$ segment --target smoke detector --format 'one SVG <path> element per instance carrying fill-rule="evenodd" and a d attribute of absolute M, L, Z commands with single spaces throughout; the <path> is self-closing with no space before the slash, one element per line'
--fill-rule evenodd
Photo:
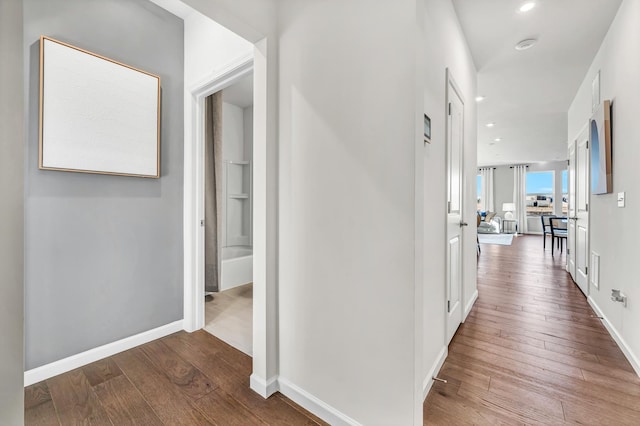
<path fill-rule="evenodd" d="M 517 43 L 515 47 L 516 50 L 521 51 L 526 50 L 532 47 L 536 44 L 538 40 L 534 38 L 530 38 L 532 39 L 525 39 Z"/>

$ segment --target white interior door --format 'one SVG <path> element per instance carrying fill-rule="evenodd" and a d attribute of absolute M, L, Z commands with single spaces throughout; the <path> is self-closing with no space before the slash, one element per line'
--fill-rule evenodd
<path fill-rule="evenodd" d="M 463 221 L 463 180 L 464 176 L 463 167 L 463 148 L 464 104 L 453 83 L 449 80 L 447 89 L 448 97 L 447 148 L 447 192 L 448 196 L 447 219 L 447 245 L 446 252 L 447 274 L 446 284 L 447 308 L 447 344 L 451 340 L 462 320 L 462 227 L 466 225 Z"/>
<path fill-rule="evenodd" d="M 574 281 L 576 281 L 576 264 L 575 260 L 576 252 L 576 222 L 577 220 L 576 211 L 576 143 L 575 141 L 569 145 L 568 156 L 569 160 L 568 175 L 568 230 L 567 253 L 567 269 Z"/>
<path fill-rule="evenodd" d="M 588 133 L 586 129 L 580 136 L 576 143 L 576 219 L 571 222 L 575 222 L 575 263 L 576 267 L 575 280 L 578 286 L 586 296 L 588 293 L 588 274 L 589 252 L 588 226 L 589 220 L 589 201 L 590 187 L 589 168 L 590 166 Z"/>

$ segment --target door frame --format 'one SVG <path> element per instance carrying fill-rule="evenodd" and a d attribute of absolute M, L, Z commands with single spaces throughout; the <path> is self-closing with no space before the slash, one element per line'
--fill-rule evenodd
<path fill-rule="evenodd" d="M 267 221 L 267 200 L 269 189 L 264 183 L 256 186 L 255 182 L 265 183 L 269 172 L 267 159 L 268 127 L 267 113 L 268 81 L 266 38 L 256 43 L 252 54 L 239 58 L 223 68 L 218 70 L 185 92 L 185 110 L 190 109 L 192 113 L 191 122 L 184 123 L 191 128 L 192 137 L 184 142 L 184 198 L 183 202 L 184 264 L 184 310 L 183 329 L 189 333 L 204 328 L 204 234 L 201 222 L 204 218 L 204 102 L 206 97 L 225 88 L 252 73 L 254 77 L 254 138 L 252 183 L 254 200 L 253 204 L 252 227 L 254 231 L 253 246 L 253 354 L 252 358 L 253 372 L 250 378 L 250 388 L 266 399 L 277 390 L 277 377 L 272 374 L 278 358 L 276 325 L 272 322 L 275 317 L 273 313 L 277 302 L 274 297 L 273 284 L 267 274 L 267 269 L 276 260 L 268 258 Z"/>
<path fill-rule="evenodd" d="M 451 71 L 447 66 L 446 71 L 445 88 L 445 126 L 446 144 L 448 144 L 449 131 L 448 108 L 451 97 L 451 88 L 462 102 L 463 110 L 463 117 L 461 133 L 462 140 L 460 156 L 461 156 L 461 170 L 462 174 L 460 182 L 460 220 L 464 222 L 464 216 L 466 189 L 466 178 L 464 157 L 466 137 L 464 124 L 466 119 L 465 109 L 466 103 L 462 91 L 452 75 Z M 448 337 L 449 323 L 449 313 L 447 308 L 448 298 L 448 290 L 447 286 L 449 273 L 448 269 L 448 246 L 449 242 L 448 235 L 449 208 L 448 205 L 449 197 L 448 193 L 449 189 L 448 175 L 449 159 L 449 147 L 445 147 L 445 162 L 446 166 L 445 186 L 445 237 L 444 241 L 445 257 L 445 279 L 444 283 L 445 289 L 444 293 L 445 297 L 443 302 L 445 319 L 444 324 L 444 343 L 447 347 L 450 342 Z M 465 300 L 464 271 L 464 267 L 466 260 L 464 246 L 464 228 L 461 227 L 460 234 L 460 287 L 459 291 L 460 297 L 460 319 L 459 324 L 464 323 Z"/>
<path fill-rule="evenodd" d="M 185 141 L 185 148 L 189 146 L 190 150 L 185 149 L 184 194 L 184 283 L 184 329 L 190 333 L 204 327 L 204 288 L 204 237 L 201 222 L 204 218 L 204 150 L 205 126 L 204 119 L 205 99 L 210 95 L 226 88 L 253 72 L 253 55 L 239 60 L 220 71 L 210 76 L 190 90 L 192 115 L 192 141 Z"/>

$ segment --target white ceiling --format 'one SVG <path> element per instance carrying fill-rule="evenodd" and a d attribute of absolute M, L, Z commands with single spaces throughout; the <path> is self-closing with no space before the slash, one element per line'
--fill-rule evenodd
<path fill-rule="evenodd" d="M 253 74 L 250 74 L 240 80 L 232 85 L 224 89 L 222 95 L 223 101 L 237 106 L 241 108 L 245 108 L 253 105 Z"/>
<path fill-rule="evenodd" d="M 621 0 L 535 0 L 536 6 L 526 14 L 518 11 L 524 0 L 453 0 L 463 30 L 466 36 L 478 73 L 478 94 L 487 98 L 478 104 L 478 164 L 482 166 L 562 160 L 567 158 L 567 111 L 619 7 Z M 515 44 L 526 38 L 538 38 L 538 43 L 529 50 L 515 51 Z M 495 122 L 495 128 L 486 128 L 488 122 Z M 501 142 L 495 142 L 494 138 L 501 138 Z"/>

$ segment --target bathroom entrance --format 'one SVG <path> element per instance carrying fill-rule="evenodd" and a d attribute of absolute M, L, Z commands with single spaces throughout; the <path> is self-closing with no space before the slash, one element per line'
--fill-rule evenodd
<path fill-rule="evenodd" d="M 253 73 L 249 73 L 223 89 L 205 98 L 204 119 L 204 169 L 204 280 L 205 288 L 204 329 L 244 353 L 252 355 L 253 270 L 252 239 L 253 195 L 252 186 L 253 132 Z"/>

